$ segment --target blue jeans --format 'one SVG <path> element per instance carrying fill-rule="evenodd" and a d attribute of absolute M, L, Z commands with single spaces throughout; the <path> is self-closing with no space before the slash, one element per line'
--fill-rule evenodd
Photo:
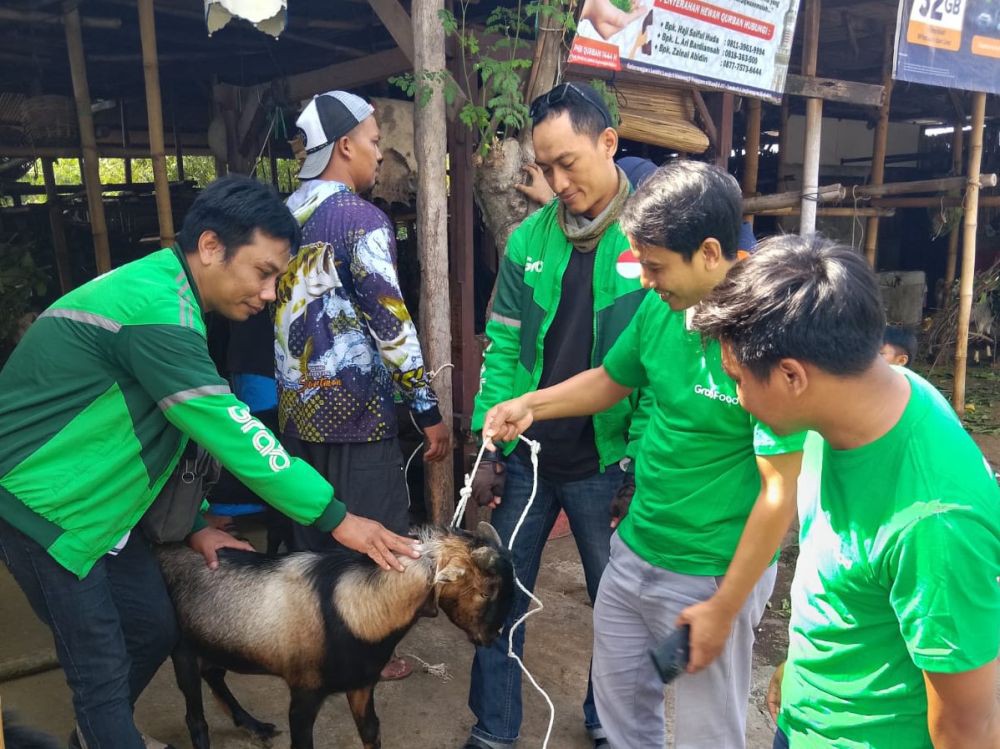
<path fill-rule="evenodd" d="M 790 743 L 786 734 L 779 728 L 777 728 L 772 747 L 772 749 L 790 749 Z"/>
<path fill-rule="evenodd" d="M 58 564 L 41 546 L 0 519 L 0 555 L 38 617 L 52 630 L 56 652 L 72 692 L 76 719 L 89 749 L 144 749 L 144 743 L 132 719 L 136 700 L 174 647 L 178 635 L 174 611 L 160 572 L 147 541 L 137 530 L 117 557 L 103 556 L 82 580 Z"/>
<path fill-rule="evenodd" d="M 596 596 L 601 575 L 608 561 L 611 535 L 609 504 L 622 481 L 622 470 L 612 465 L 603 473 L 579 481 L 556 483 L 540 479 L 534 502 L 518 533 L 512 553 L 515 572 L 526 588 L 533 591 L 544 545 L 561 509 L 565 510 L 581 557 L 589 596 L 593 603 Z M 516 662 L 507 656 L 509 628 L 525 611 L 531 601 L 518 590 L 514 605 L 499 638 L 489 647 L 477 647 L 472 667 L 469 706 L 477 719 L 472 735 L 492 745 L 513 744 L 518 738 L 522 717 L 521 686 L 522 674 Z M 493 513 L 491 521 L 506 545 L 531 495 L 533 478 L 531 465 L 515 455 L 506 461 L 507 473 L 503 501 Z M 585 726 L 593 738 L 603 737 L 590 679 L 583 707 Z M 524 625 L 515 632 L 514 648 L 519 657 L 524 653 Z"/>

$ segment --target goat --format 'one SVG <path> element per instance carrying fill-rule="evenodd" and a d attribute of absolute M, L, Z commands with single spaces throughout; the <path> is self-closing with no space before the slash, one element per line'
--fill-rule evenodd
<path fill-rule="evenodd" d="M 512 559 L 491 525 L 481 522 L 475 534 L 426 526 L 417 533 L 423 549 L 421 559 L 401 558 L 405 571 L 384 571 L 366 557 L 344 551 L 324 554 L 301 552 L 273 558 L 245 551 L 223 550 L 217 570 L 207 569 L 201 556 L 183 546 L 165 547 L 160 552 L 161 567 L 177 613 L 182 638 L 172 657 L 178 684 L 185 697 L 187 723 L 194 749 L 209 749 L 209 736 L 202 705 L 201 676 L 229 710 L 234 722 L 263 739 L 275 735 L 275 725 L 260 722 L 244 710 L 225 684 L 225 671 L 271 674 L 283 678 L 290 690 L 289 723 L 292 749 L 313 749 L 313 724 L 327 695 L 345 691 L 364 749 L 380 749 L 379 722 L 374 709 L 373 688 L 396 646 L 420 615 L 436 615 L 438 604 L 474 644 L 488 644 L 498 636 L 515 597 Z"/>

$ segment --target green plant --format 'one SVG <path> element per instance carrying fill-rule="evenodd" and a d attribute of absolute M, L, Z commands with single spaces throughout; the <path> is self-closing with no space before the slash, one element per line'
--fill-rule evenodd
<path fill-rule="evenodd" d="M 461 51 L 463 86 L 447 71 L 395 76 L 388 80 L 414 99 L 418 106 L 425 105 L 434 91 L 440 89 L 448 105 L 452 105 L 461 93 L 465 100 L 458 113 L 459 120 L 478 134 L 479 155 L 485 155 L 500 133 L 507 134 L 524 128 L 529 122 L 529 111 L 525 96 L 525 72 L 531 68 L 532 60 L 523 53 L 532 47 L 527 38 L 533 38 L 539 28 L 563 28 L 569 31 L 575 30 L 572 0 L 534 0 L 511 7 L 496 7 L 489 14 L 483 35 L 474 30 L 466 20 L 470 0 L 461 0 L 459 15 L 449 10 L 439 11 L 439 17 L 446 34 L 454 38 Z M 478 79 L 478 87 L 472 85 L 474 77 Z M 469 94 L 473 91 L 479 91 L 475 97 Z"/>
<path fill-rule="evenodd" d="M 11 340 L 17 331 L 22 316 L 31 309 L 31 303 L 45 294 L 49 278 L 45 268 L 38 266 L 31 254 L 31 244 L 21 241 L 15 236 L 5 240 L 0 239 L 0 342 Z"/>

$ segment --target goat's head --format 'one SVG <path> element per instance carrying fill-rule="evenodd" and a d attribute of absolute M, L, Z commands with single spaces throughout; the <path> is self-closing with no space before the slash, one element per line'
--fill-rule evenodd
<path fill-rule="evenodd" d="M 510 552 L 504 548 L 497 532 L 490 524 L 481 522 L 474 534 L 463 531 L 445 531 L 436 537 L 438 568 L 434 579 L 437 602 L 454 624 L 466 632 L 472 642 L 478 645 L 489 644 L 498 636 L 512 606 L 514 595 L 514 573 Z"/>

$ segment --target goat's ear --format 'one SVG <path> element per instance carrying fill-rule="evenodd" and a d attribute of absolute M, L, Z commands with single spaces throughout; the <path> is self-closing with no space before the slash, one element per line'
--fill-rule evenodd
<path fill-rule="evenodd" d="M 475 535 L 476 538 L 485 542 L 493 542 L 502 549 L 503 545 L 499 535 L 495 528 L 489 523 L 480 521 L 478 525 Z"/>
<path fill-rule="evenodd" d="M 466 568 L 460 564 L 455 562 L 451 562 L 435 574 L 434 584 L 445 582 L 453 582 L 463 576 L 466 572 Z"/>
<path fill-rule="evenodd" d="M 426 598 L 418 610 L 417 615 L 420 617 L 435 618 L 438 614 L 438 605 L 437 601 L 438 595 L 436 588 L 432 588 L 429 592 Z"/>

